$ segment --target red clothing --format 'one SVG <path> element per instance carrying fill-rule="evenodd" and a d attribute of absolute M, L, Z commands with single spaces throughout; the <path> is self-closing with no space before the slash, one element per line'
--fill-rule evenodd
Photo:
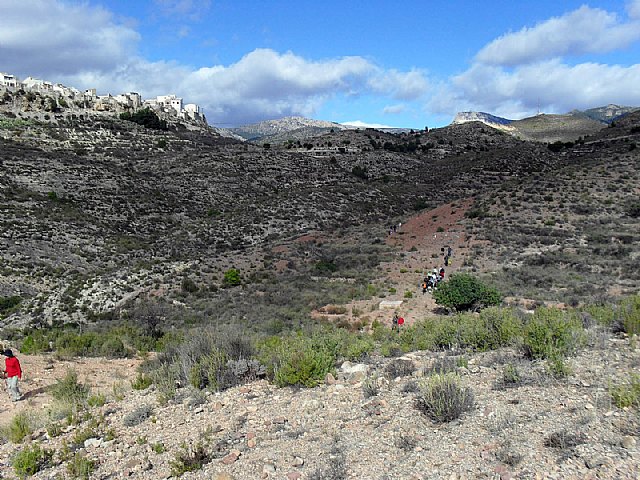
<path fill-rule="evenodd" d="M 21 379 L 21 373 L 22 375 L 20 364 L 16 357 L 7 357 L 5 360 L 5 367 L 7 377 L 11 377 L 18 376 L 19 379 Z"/>

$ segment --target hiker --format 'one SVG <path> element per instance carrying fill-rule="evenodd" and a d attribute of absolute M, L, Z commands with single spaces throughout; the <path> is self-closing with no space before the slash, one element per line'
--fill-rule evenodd
<path fill-rule="evenodd" d="M 443 268 L 441 268 L 439 272 L 440 281 L 443 281 L 445 277 L 445 269 Z"/>
<path fill-rule="evenodd" d="M 426 278 L 425 278 L 421 286 L 422 286 L 422 290 L 423 296 L 426 292 L 428 287 L 428 283 Z"/>
<path fill-rule="evenodd" d="M 392 331 L 394 331 L 398 330 L 399 320 L 397 313 L 395 314 L 394 315 L 392 321 Z"/>
<path fill-rule="evenodd" d="M 453 247 L 449 246 L 447 248 L 447 256 L 451 257 L 452 255 L 452 248 Z"/>
<path fill-rule="evenodd" d="M 21 379 L 22 373 L 20 363 L 13 353 L 11 349 L 5 349 L 2 354 L 5 356 L 5 369 L 3 372 L 6 377 L 6 385 L 13 402 L 16 402 L 22 399 L 18 386 L 18 380 Z"/>

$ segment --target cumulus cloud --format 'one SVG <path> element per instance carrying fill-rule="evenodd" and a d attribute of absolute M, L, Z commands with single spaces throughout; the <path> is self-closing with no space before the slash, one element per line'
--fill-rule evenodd
<path fill-rule="evenodd" d="M 457 111 L 472 110 L 483 111 L 515 119 L 535 114 L 539 110 L 548 113 L 565 113 L 576 108 L 584 109 L 611 103 L 630 105 L 640 105 L 640 64 L 616 65 L 595 61 L 572 63 L 576 55 L 589 54 L 596 58 L 598 54 L 623 49 L 640 39 L 640 0 L 627 3 L 628 19 L 624 21 L 615 13 L 583 6 L 560 17 L 555 17 L 515 33 L 508 33 L 492 41 L 479 51 L 468 69 L 433 89 L 438 92 L 429 101 L 427 107 L 432 112 L 453 114 Z"/>
<path fill-rule="evenodd" d="M 637 18 L 640 2 L 636 1 L 628 6 L 632 21 L 623 22 L 615 13 L 583 6 L 560 17 L 554 17 L 530 28 L 526 28 L 514 33 L 508 33 L 492 41 L 478 52 L 475 61 L 486 64 L 512 66 L 539 61 L 553 57 L 591 53 L 602 53 L 625 47 L 640 39 L 640 23 Z"/>
<path fill-rule="evenodd" d="M 127 61 L 135 52 L 140 36 L 135 30 L 115 23 L 111 12 L 99 7 L 90 7 L 85 4 L 69 4 L 44 0 L 3 0 L 0 4 L 0 53 L 4 66 L 12 68 L 12 73 L 24 76 L 38 72 L 43 72 L 49 75 L 68 74 L 80 71 L 109 72 Z"/>
<path fill-rule="evenodd" d="M 214 65 L 196 69 L 170 61 L 148 61 L 139 54 L 140 34 L 129 26 L 120 24 L 108 10 L 84 3 L 79 4 L 57 0 L 3 0 L 0 4 L 0 56 L 3 60 L 3 68 L 21 77 L 31 75 L 83 89 L 96 88 L 101 93 L 139 92 L 145 98 L 171 93 L 183 97 L 185 102 L 201 104 L 210 122 L 232 124 L 245 123 L 287 115 L 312 115 L 328 100 L 338 95 L 353 96 L 369 93 L 401 99 L 415 98 L 423 94 L 429 86 L 422 71 L 386 71 L 363 57 L 355 56 L 317 60 L 307 59 L 290 52 L 281 53 L 268 49 L 255 49 L 230 65 Z M 210 7 L 210 2 L 197 2 L 193 0 L 155 0 L 159 13 L 185 19 Z"/>
<path fill-rule="evenodd" d="M 381 70 L 375 75 L 370 78 L 368 82 L 370 88 L 374 91 L 385 94 L 394 98 L 404 100 L 415 100 L 421 97 L 429 91 L 429 83 L 425 72 L 417 69 L 413 69 L 407 72 L 401 72 L 393 69 L 391 70 Z"/>
<path fill-rule="evenodd" d="M 640 105 L 640 64 L 627 67 L 594 63 L 586 63 L 570 66 L 556 59 L 524 66 L 509 70 L 497 66 L 476 64 L 462 74 L 452 79 L 452 87 L 445 96 L 433 99 L 430 106 L 436 111 L 445 111 L 455 107 L 459 110 L 478 110 L 485 111 L 509 118 L 519 118 L 535 113 L 539 107 L 547 113 L 563 113 L 576 108 L 583 109 L 611 103 L 627 105 Z"/>
<path fill-rule="evenodd" d="M 375 68 L 370 62 L 360 57 L 346 57 L 321 61 L 309 61 L 290 52 L 282 54 L 269 49 L 256 49 L 245 56 L 236 63 L 228 66 L 221 65 L 199 69 L 184 77 L 180 85 L 180 90 L 190 92 L 195 101 L 208 107 L 215 112 L 216 117 L 225 118 L 232 124 L 249 117 L 253 120 L 285 115 L 310 115 L 328 98 L 341 92 L 346 93 L 362 88 L 368 76 Z"/>

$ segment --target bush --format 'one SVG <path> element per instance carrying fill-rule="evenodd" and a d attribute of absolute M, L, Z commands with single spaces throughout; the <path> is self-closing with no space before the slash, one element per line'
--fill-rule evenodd
<path fill-rule="evenodd" d="M 148 388 L 152 383 L 152 379 L 140 371 L 132 383 L 132 388 L 135 390 L 144 390 Z"/>
<path fill-rule="evenodd" d="M 640 408 L 640 375 L 632 375 L 628 384 L 621 384 L 609 387 L 610 394 L 615 405 L 620 408 L 624 408 L 631 407 Z"/>
<path fill-rule="evenodd" d="M 619 309 L 620 322 L 625 333 L 632 335 L 640 335 L 640 295 L 636 295 L 623 300 Z"/>
<path fill-rule="evenodd" d="M 224 273 L 223 282 L 223 286 L 228 287 L 239 286 L 242 282 L 239 270 L 233 268 L 228 270 Z"/>
<path fill-rule="evenodd" d="M 95 468 L 95 462 L 87 458 L 83 455 L 79 453 L 76 453 L 67 465 L 67 472 L 72 478 L 84 480 L 89 480 L 91 474 Z"/>
<path fill-rule="evenodd" d="M 532 359 L 552 359 L 573 354 L 584 340 L 584 333 L 581 321 L 577 319 L 575 312 L 566 312 L 553 308 L 538 308 L 529 322 L 525 325 L 523 335 L 523 348 L 525 356 Z"/>
<path fill-rule="evenodd" d="M 460 378 L 457 374 L 451 373 L 441 375 L 437 374 L 430 377 L 420 388 L 416 403 L 416 408 L 437 423 L 444 423 L 452 421 L 458 418 L 465 412 L 469 411 L 473 408 L 474 402 L 473 394 L 470 388 L 461 386 Z"/>
<path fill-rule="evenodd" d="M 33 475 L 47 467 L 50 463 L 53 457 L 53 452 L 49 450 L 43 449 L 35 443 L 33 446 L 24 448 L 15 455 L 12 460 L 12 465 L 17 475 L 23 478 Z"/>
<path fill-rule="evenodd" d="M 109 336 L 102 344 L 100 348 L 101 355 L 108 358 L 125 358 L 130 357 L 132 353 L 127 349 L 121 339 L 114 336 Z"/>
<path fill-rule="evenodd" d="M 401 377 L 408 376 L 412 375 L 416 368 L 415 364 L 410 360 L 404 360 L 400 359 L 400 360 L 393 361 L 385 366 L 385 374 L 389 379 L 393 379 Z"/>
<path fill-rule="evenodd" d="M 7 297 L 0 297 L 0 315 L 9 313 L 17 308 L 20 304 L 23 299 L 19 296 L 11 296 Z"/>
<path fill-rule="evenodd" d="M 378 375 L 371 375 L 364 379 L 362 383 L 362 390 L 364 398 L 369 398 L 378 395 L 380 390 L 379 379 Z"/>
<path fill-rule="evenodd" d="M 443 283 L 434 291 L 433 296 L 437 303 L 455 311 L 466 310 L 478 310 L 488 306 L 500 304 L 502 298 L 500 293 L 494 288 L 486 285 L 476 278 L 468 274 L 458 273 L 452 275 L 448 281 Z"/>
<path fill-rule="evenodd" d="M 26 412 L 21 412 L 14 416 L 6 427 L 3 427 L 3 436 L 13 443 L 21 443 L 25 438 L 33 433 L 33 418 Z"/>
<path fill-rule="evenodd" d="M 285 339 L 278 343 L 271 359 L 274 382 L 280 387 L 291 385 L 313 387 L 323 382 L 326 374 L 334 370 L 337 358 L 336 353 L 337 346 L 325 341 L 319 337 L 309 339 L 300 337 Z"/>
<path fill-rule="evenodd" d="M 186 444 L 182 444 L 181 450 L 176 454 L 175 459 L 170 462 L 171 468 L 171 475 L 178 477 L 187 472 L 192 472 L 198 470 L 211 461 L 212 457 L 201 442 L 197 444 L 188 446 Z"/>
<path fill-rule="evenodd" d="M 128 427 L 136 426 L 140 424 L 152 415 L 153 410 L 151 406 L 145 404 L 137 408 L 125 416 L 123 420 L 123 424 Z"/>
<path fill-rule="evenodd" d="M 90 387 L 88 385 L 80 383 L 78 380 L 77 372 L 71 368 L 62 379 L 57 379 L 56 384 L 50 387 L 51 388 L 50 392 L 53 398 L 64 403 L 76 406 L 85 404 L 87 400 L 90 391 Z"/>

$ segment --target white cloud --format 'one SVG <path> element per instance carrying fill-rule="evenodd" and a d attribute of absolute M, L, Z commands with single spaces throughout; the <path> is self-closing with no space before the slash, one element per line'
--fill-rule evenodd
<path fill-rule="evenodd" d="M 394 98 L 405 100 L 414 100 L 420 98 L 429 91 L 429 82 L 424 71 L 417 69 L 413 69 L 407 72 L 401 72 L 393 69 L 391 70 L 381 70 L 375 75 L 371 77 L 368 83 L 370 88 L 377 92 L 382 93 Z"/>
<path fill-rule="evenodd" d="M 68 74 L 80 71 L 93 71 L 104 72 L 111 71 L 127 61 L 135 51 L 140 37 L 137 32 L 125 26 L 116 24 L 111 13 L 101 7 L 90 7 L 85 4 L 75 5 L 45 0 L 3 0 L 0 4 L 0 55 L 5 69 L 11 67 L 12 73 L 24 76 L 41 72 L 48 75 Z"/>
<path fill-rule="evenodd" d="M 547 113 L 565 113 L 574 109 L 584 109 L 611 103 L 640 106 L 640 64 L 614 65 L 603 62 L 588 62 L 572 64 L 568 57 L 588 53 L 593 55 L 623 49 L 640 39 L 640 0 L 627 3 L 628 20 L 622 21 L 617 14 L 584 6 L 559 17 L 555 17 L 515 33 L 508 33 L 491 42 L 479 51 L 469 69 L 434 88 L 435 93 L 427 104 L 427 110 L 452 116 L 457 111 L 476 110 L 516 119 L 535 114 L 539 109 Z"/>
<path fill-rule="evenodd" d="M 494 65 L 512 66 L 534 62 L 553 57 L 591 53 L 602 53 L 625 47 L 640 39 L 640 22 L 636 21 L 622 22 L 616 14 L 582 5 L 581 7 L 560 17 L 554 17 L 531 28 L 526 28 L 514 33 L 508 33 L 491 42 L 479 51 L 476 57 L 477 62 Z M 637 15 L 640 10 L 640 2 L 636 1 L 629 5 L 629 12 Z"/>
<path fill-rule="evenodd" d="M 340 123 L 343 125 L 356 128 L 373 128 L 377 129 L 386 128 L 396 128 L 394 127 L 382 124 L 373 123 L 369 123 L 358 120 L 353 120 L 355 121 L 351 121 Z"/>
<path fill-rule="evenodd" d="M 500 67 L 476 64 L 467 71 L 452 79 L 452 86 L 446 94 L 431 102 L 430 107 L 436 111 L 469 110 L 485 111 L 508 118 L 520 118 L 536 113 L 538 106 L 547 113 L 563 113 L 576 108 L 581 109 L 612 103 L 627 105 L 640 105 L 640 64 L 627 67 L 594 63 L 585 63 L 573 66 L 567 65 L 556 59 L 520 67 L 510 70 Z"/>
<path fill-rule="evenodd" d="M 396 104 L 394 105 L 389 105 L 384 107 L 383 109 L 383 113 L 386 114 L 394 114 L 392 115 L 403 113 L 407 108 L 406 104 Z"/>
<path fill-rule="evenodd" d="M 181 96 L 187 102 L 200 103 L 211 123 L 245 123 L 287 115 L 312 115 L 329 99 L 338 95 L 353 96 L 369 93 L 398 98 L 413 98 L 423 94 L 428 85 L 422 72 L 414 70 L 408 72 L 386 71 L 365 58 L 356 56 L 318 60 L 307 59 L 290 52 L 282 53 L 267 49 L 256 49 L 230 65 L 216 65 L 195 69 L 170 61 L 148 61 L 140 56 L 138 48 L 141 38 L 137 31 L 129 26 L 120 24 L 108 10 L 85 3 L 78 4 L 59 0 L 0 0 L 0 54 L 3 69 L 22 77 L 31 75 L 83 89 L 96 88 L 101 93 L 139 92 L 144 98 L 171 93 Z M 211 3 L 192 0 L 155 0 L 161 14 L 187 18 L 209 7 Z"/>

